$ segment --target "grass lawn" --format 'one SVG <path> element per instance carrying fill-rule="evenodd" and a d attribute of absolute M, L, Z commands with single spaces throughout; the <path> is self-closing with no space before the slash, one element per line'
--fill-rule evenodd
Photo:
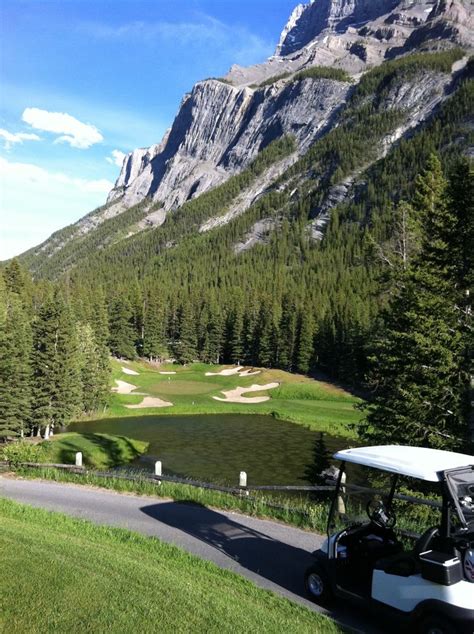
<path fill-rule="evenodd" d="M 132 479 L 123 479 L 116 477 L 99 477 L 92 472 L 86 473 L 73 473 L 52 468 L 40 467 L 42 468 L 17 468 L 16 470 L 20 477 L 30 479 L 42 479 L 113 490 L 122 493 L 160 497 L 200 504 L 207 507 L 240 512 L 256 517 L 272 519 L 325 534 L 328 518 L 329 498 L 315 500 L 304 497 L 291 497 L 266 495 L 265 492 L 254 492 L 248 496 L 240 496 L 209 489 L 163 481 L 160 485 L 137 475 Z"/>
<path fill-rule="evenodd" d="M 263 369 L 259 374 L 247 377 L 231 376 L 205 376 L 206 371 L 219 372 L 224 366 L 214 366 L 198 363 L 187 366 L 169 365 L 157 368 L 145 362 L 123 363 L 113 360 L 113 380 L 120 380 L 135 385 L 138 392 L 160 398 L 173 403 L 173 407 L 130 410 L 125 405 L 141 403 L 144 395 L 112 395 L 110 406 L 105 415 L 111 417 L 136 416 L 138 412 L 143 414 L 166 415 L 238 413 L 272 415 L 277 418 L 305 425 L 313 429 L 354 438 L 356 432 L 347 425 L 357 423 L 362 414 L 353 407 L 360 401 L 356 397 L 334 385 L 284 371 Z M 213 396 L 223 396 L 220 391 L 257 384 L 262 385 L 275 382 L 280 384 L 277 389 L 253 393 L 248 396 L 268 395 L 270 400 L 257 404 L 224 403 L 213 400 Z M 122 370 L 123 366 L 140 373 L 137 375 L 127 375 Z M 161 375 L 160 372 L 173 371 L 175 375 Z"/>
<path fill-rule="evenodd" d="M 253 585 L 247 580 L 188 554 L 173 546 L 125 530 L 100 526 L 0 499 L 0 568 L 2 572 L 0 584 L 0 630 L 13 634 L 53 632 L 179 632 L 322 632 L 330 634 L 342 631 L 332 621 Z"/>
<path fill-rule="evenodd" d="M 41 461 L 46 462 L 66 464 L 74 464 L 76 452 L 82 452 L 85 465 L 96 468 L 105 468 L 128 463 L 147 451 L 148 443 L 126 437 L 97 433 L 73 433 L 57 434 L 48 441 L 41 443 Z"/>

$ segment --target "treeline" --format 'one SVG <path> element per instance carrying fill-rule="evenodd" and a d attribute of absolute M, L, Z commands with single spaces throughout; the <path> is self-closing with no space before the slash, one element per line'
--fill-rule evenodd
<path fill-rule="evenodd" d="M 109 389 L 108 320 L 104 302 L 95 300 L 87 316 L 82 308 L 76 313 L 74 304 L 68 297 L 66 289 L 44 282 L 34 284 L 29 275 L 16 261 L 12 260 L 0 274 L 0 440 L 15 436 L 36 435 L 46 437 L 81 413 L 97 411 L 106 405 Z"/>

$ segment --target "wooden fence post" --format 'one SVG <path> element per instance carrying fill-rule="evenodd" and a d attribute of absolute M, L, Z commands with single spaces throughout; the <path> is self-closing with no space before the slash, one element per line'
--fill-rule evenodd
<path fill-rule="evenodd" d="M 156 461 L 155 464 L 155 476 L 161 476 L 162 474 L 162 462 L 160 461 Z M 161 484 L 161 482 L 159 479 L 156 483 Z"/>
<path fill-rule="evenodd" d="M 83 465 L 83 459 L 82 452 L 77 452 L 75 456 L 75 463 L 76 467 L 82 467 Z"/>
<path fill-rule="evenodd" d="M 243 493 L 248 496 L 248 490 L 246 490 L 247 486 L 247 474 L 245 471 L 241 471 L 239 475 L 239 486 L 241 490 L 241 493 Z"/>

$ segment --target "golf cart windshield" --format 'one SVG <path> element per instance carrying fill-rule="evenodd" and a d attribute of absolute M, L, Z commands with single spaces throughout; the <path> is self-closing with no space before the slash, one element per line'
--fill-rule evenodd
<path fill-rule="evenodd" d="M 395 518 L 391 512 L 391 505 L 396 484 L 397 476 L 386 472 L 375 471 L 366 467 L 343 464 L 339 475 L 338 484 L 330 511 L 328 525 L 328 535 L 350 526 L 367 524 L 371 521 L 384 526 L 393 527 Z"/>
<path fill-rule="evenodd" d="M 454 469 L 446 472 L 446 480 L 448 485 L 448 489 L 453 503 L 459 517 L 461 523 L 464 528 L 470 531 L 474 531 L 474 467 L 464 467 L 466 468 Z"/>

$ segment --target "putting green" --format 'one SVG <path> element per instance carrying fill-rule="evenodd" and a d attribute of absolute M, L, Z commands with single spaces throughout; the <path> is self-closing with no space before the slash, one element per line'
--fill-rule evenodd
<path fill-rule="evenodd" d="M 219 385 L 214 383 L 193 381 L 175 380 L 172 378 L 170 381 L 166 380 L 154 383 L 146 388 L 151 394 L 162 395 L 197 395 L 210 393 L 220 389 Z"/>

